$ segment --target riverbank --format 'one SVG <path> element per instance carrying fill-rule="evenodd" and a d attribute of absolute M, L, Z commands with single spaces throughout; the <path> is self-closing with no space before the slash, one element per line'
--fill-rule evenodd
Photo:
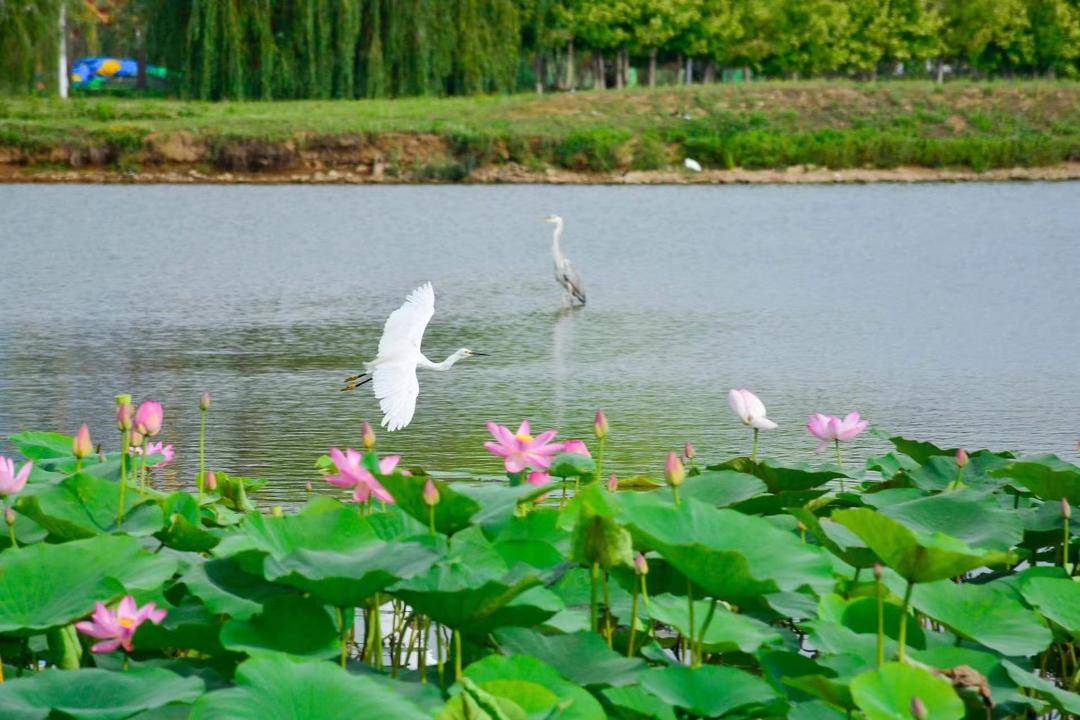
<path fill-rule="evenodd" d="M 65 102 L 25 99 L 0 99 L 0 182 L 416 183 L 420 182 L 631 183 L 764 183 L 1078 179 L 1080 172 L 1080 83 L 1052 81 L 932 84 L 924 82 L 858 83 L 813 81 L 473 98 L 225 103 L 150 100 L 82 99 Z M 695 159 L 705 170 L 698 174 L 683 168 L 684 158 Z"/>

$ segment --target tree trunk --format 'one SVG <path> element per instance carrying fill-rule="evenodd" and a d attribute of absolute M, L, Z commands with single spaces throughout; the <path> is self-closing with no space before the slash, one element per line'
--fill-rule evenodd
<path fill-rule="evenodd" d="M 648 86 L 651 88 L 656 86 L 657 49 L 655 48 L 651 48 L 649 54 L 648 79 Z"/>
<path fill-rule="evenodd" d="M 59 14 L 59 36 L 58 59 L 58 93 L 60 98 L 64 99 L 68 98 L 67 35 L 66 12 L 66 5 L 61 3 Z"/>
<path fill-rule="evenodd" d="M 706 65 L 703 77 L 703 84 L 711 84 L 715 82 L 716 72 L 716 64 L 714 60 L 710 59 Z"/>
<path fill-rule="evenodd" d="M 615 61 L 615 85 L 617 89 L 621 89 L 625 87 L 623 69 L 623 49 L 616 50 Z"/>
<path fill-rule="evenodd" d="M 575 79 L 574 78 L 574 42 L 573 38 L 570 38 L 567 44 L 566 73 L 566 89 L 573 92 Z"/>
<path fill-rule="evenodd" d="M 743 81 L 749 81 L 751 77 L 750 72 L 750 66 L 743 66 Z"/>
<path fill-rule="evenodd" d="M 691 85 L 693 82 L 693 62 L 692 57 L 688 56 L 686 60 L 685 85 Z"/>
<path fill-rule="evenodd" d="M 944 72 L 945 64 L 943 58 L 939 58 L 937 62 L 936 75 L 936 84 L 942 84 L 944 80 Z"/>
<path fill-rule="evenodd" d="M 676 84 L 679 85 L 684 84 L 684 68 L 683 57 L 680 53 L 677 57 L 677 73 Z"/>
<path fill-rule="evenodd" d="M 538 47 L 535 53 L 534 67 L 535 81 L 535 92 L 538 94 L 543 94 L 544 79 L 543 72 L 543 58 L 541 50 Z"/>
<path fill-rule="evenodd" d="M 140 90 L 147 90 L 146 56 L 146 48 L 141 27 L 136 29 L 136 44 L 137 75 L 136 88 Z"/>
<path fill-rule="evenodd" d="M 595 89 L 606 89 L 605 63 L 602 53 L 596 52 L 594 62 L 595 67 L 594 71 L 595 75 L 594 86 Z"/>

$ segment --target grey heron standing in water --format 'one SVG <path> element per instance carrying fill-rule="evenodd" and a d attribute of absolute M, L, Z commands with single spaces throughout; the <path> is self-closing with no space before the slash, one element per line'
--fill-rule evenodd
<path fill-rule="evenodd" d="M 341 391 L 351 391 L 372 380 L 374 395 L 379 401 L 383 416 L 381 425 L 389 431 L 401 430 L 410 423 L 414 415 L 419 390 L 416 369 L 420 367 L 435 371 L 446 371 L 463 358 L 485 355 L 462 347 L 441 362 L 436 363 L 428 359 L 421 351 L 421 343 L 425 329 L 434 313 L 434 292 L 431 283 L 426 283 L 409 294 L 404 304 L 391 314 L 385 324 L 375 359 L 364 363 L 364 372 L 347 378 Z"/>
<path fill-rule="evenodd" d="M 586 294 L 580 276 L 573 267 L 570 260 L 562 252 L 560 245 L 564 222 L 560 216 L 550 215 L 544 221 L 555 224 L 552 249 L 554 263 L 555 279 L 565 289 L 564 302 L 571 304 L 576 299 L 582 306 L 586 303 Z"/>

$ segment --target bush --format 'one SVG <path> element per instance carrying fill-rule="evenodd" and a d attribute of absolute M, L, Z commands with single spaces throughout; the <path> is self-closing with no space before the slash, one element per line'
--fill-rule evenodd
<path fill-rule="evenodd" d="M 572 132 L 556 147 L 555 158 L 558 165 L 565 168 L 575 170 L 609 171 L 624 165 L 622 154 L 625 146 L 633 135 L 629 131 L 603 128 Z"/>

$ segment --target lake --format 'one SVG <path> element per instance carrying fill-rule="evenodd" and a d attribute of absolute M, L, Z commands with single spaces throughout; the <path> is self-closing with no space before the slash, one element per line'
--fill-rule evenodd
<path fill-rule="evenodd" d="M 826 186 L 1 186 L 0 437 L 31 428 L 72 432 L 86 420 L 94 439 L 116 445 L 112 396 L 121 391 L 166 403 L 165 440 L 177 445 L 178 461 L 158 475 L 168 485 L 192 481 L 197 464 L 198 396 L 210 391 L 208 466 L 270 479 L 264 502 L 300 501 L 317 457 L 332 445 L 359 445 L 359 423 L 380 417 L 370 390 L 340 393 L 341 381 L 374 354 L 384 319 L 417 284 L 430 280 L 436 288 L 436 313 L 425 337 L 424 352 L 437 361 L 462 345 L 492 356 L 467 360 L 448 373 L 423 373 L 416 419 L 404 432 L 379 434 L 379 449 L 430 469 L 499 475 L 500 464 L 482 448 L 488 419 L 514 425 L 527 416 L 536 431 L 556 426 L 566 436 L 590 438 L 594 410 L 606 409 L 612 426 L 607 465 L 621 474 L 660 471 L 665 451 L 692 440 L 704 460 L 749 450 L 750 434 L 727 409 L 727 389 L 746 386 L 760 394 L 780 428 L 762 437 L 763 454 L 790 460 L 810 459 L 816 444 L 804 428 L 807 413 L 861 411 L 878 429 L 948 445 L 1054 453 L 1074 461 L 1080 423 L 1080 183 Z M 564 248 L 584 278 L 590 301 L 585 309 L 565 311 L 551 271 L 549 213 L 566 218 Z M 851 464 L 890 446 L 867 435 L 846 448 Z"/>

